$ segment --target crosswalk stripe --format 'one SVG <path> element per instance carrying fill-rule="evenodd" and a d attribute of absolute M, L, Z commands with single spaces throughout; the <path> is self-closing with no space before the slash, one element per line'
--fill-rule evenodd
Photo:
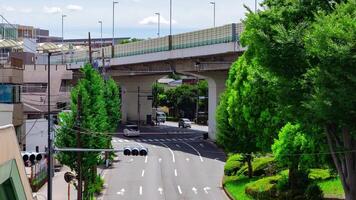
<path fill-rule="evenodd" d="M 125 140 L 123 141 L 128 142 L 130 141 L 125 139 Z"/>
<path fill-rule="evenodd" d="M 122 142 L 124 141 L 120 139 L 117 141 Z"/>
<path fill-rule="evenodd" d="M 137 142 L 141 142 L 141 140 L 139 139 L 134 140 Z"/>
<path fill-rule="evenodd" d="M 147 140 L 146 139 L 142 139 L 143 142 L 147 142 Z"/>
<path fill-rule="evenodd" d="M 160 141 L 166 141 L 164 139 L 160 139 Z"/>
<path fill-rule="evenodd" d="M 166 141 L 171 141 L 171 139 L 166 139 Z"/>
<path fill-rule="evenodd" d="M 160 141 L 158 139 L 154 139 L 154 141 Z"/>

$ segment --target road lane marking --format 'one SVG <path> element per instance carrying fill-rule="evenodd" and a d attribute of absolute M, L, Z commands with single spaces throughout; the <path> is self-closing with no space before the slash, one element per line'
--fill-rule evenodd
<path fill-rule="evenodd" d="M 180 195 L 181 193 L 182 195 L 182 191 L 180 186 L 178 185 L 177 187 Z"/>
<path fill-rule="evenodd" d="M 152 142 L 153 140 L 152 139 L 148 139 L 148 141 Z"/>
<path fill-rule="evenodd" d="M 194 186 L 192 189 L 192 191 L 196 194 L 197 194 L 197 190 Z"/>
<path fill-rule="evenodd" d="M 161 163 L 162 159 L 163 158 L 158 158 L 158 162 Z"/>
<path fill-rule="evenodd" d="M 179 148 L 180 148 L 180 145 L 178 144 L 175 145 Z"/>
<path fill-rule="evenodd" d="M 121 143 L 124 141 L 121 139 L 117 140 Z"/>
<path fill-rule="evenodd" d="M 175 168 L 174 173 L 177 178 L 177 169 L 176 170 Z"/>
<path fill-rule="evenodd" d="M 171 139 L 166 139 L 166 141 L 171 141 Z"/>
<path fill-rule="evenodd" d="M 203 159 L 201 155 L 197 149 L 196 149 L 191 145 L 185 142 L 182 142 L 192 148 L 195 152 L 196 151 L 201 161 L 202 163 L 203 161 Z"/>
<path fill-rule="evenodd" d="M 159 140 L 158 139 L 154 139 L 154 141 L 158 142 Z"/>
<path fill-rule="evenodd" d="M 114 140 L 112 141 L 115 143 L 118 141 Z"/>
<path fill-rule="evenodd" d="M 131 142 L 129 140 L 126 139 L 123 141 L 127 142 Z"/>
<path fill-rule="evenodd" d="M 188 163 L 190 159 L 188 158 L 186 158 L 186 160 Z"/>
<path fill-rule="evenodd" d="M 139 190 L 139 194 L 142 195 L 142 186 L 140 186 Z"/>
<path fill-rule="evenodd" d="M 160 141 L 165 141 L 165 139 L 160 139 Z"/>
<path fill-rule="evenodd" d="M 117 193 L 118 195 L 122 195 L 123 196 L 125 192 L 125 189 L 123 188 L 118 192 Z"/>
<path fill-rule="evenodd" d="M 204 147 L 204 144 L 200 143 L 199 145 L 202 147 Z"/>
<path fill-rule="evenodd" d="M 129 161 L 129 162 L 133 162 L 134 161 L 132 157 Z"/>
<path fill-rule="evenodd" d="M 137 142 L 141 142 L 141 140 L 139 139 L 134 140 Z"/>
<path fill-rule="evenodd" d="M 144 177 L 145 171 L 146 170 L 142 170 L 141 176 Z"/>
<path fill-rule="evenodd" d="M 177 139 L 173 138 L 172 141 L 177 141 Z"/>
<path fill-rule="evenodd" d="M 209 187 L 204 187 L 204 190 L 206 194 L 208 194 L 208 190 L 212 189 Z"/>
<path fill-rule="evenodd" d="M 145 159 L 145 163 L 149 162 L 148 161 L 148 156 L 146 156 Z"/>
<path fill-rule="evenodd" d="M 171 153 L 172 157 L 172 160 L 174 164 L 175 162 L 175 158 L 173 150 L 171 149 L 165 144 L 161 142 L 162 145 L 168 148 Z"/>
<path fill-rule="evenodd" d="M 159 195 L 163 195 L 163 190 L 160 186 L 158 189 L 158 192 L 161 194 Z"/>

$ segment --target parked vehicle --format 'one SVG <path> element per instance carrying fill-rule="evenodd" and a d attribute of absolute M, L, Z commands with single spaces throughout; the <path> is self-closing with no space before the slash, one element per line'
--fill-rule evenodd
<path fill-rule="evenodd" d="M 159 123 L 165 123 L 166 121 L 166 114 L 163 112 L 157 111 L 156 114 L 156 121 Z"/>
<path fill-rule="evenodd" d="M 138 130 L 138 126 L 136 125 L 126 125 L 126 126 L 123 131 L 124 136 L 130 137 L 134 136 L 138 136 L 140 135 L 140 131 Z"/>
<path fill-rule="evenodd" d="M 181 118 L 178 122 L 178 127 L 181 128 L 181 127 L 184 128 L 191 128 L 191 125 L 192 123 L 189 119 L 185 118 Z"/>

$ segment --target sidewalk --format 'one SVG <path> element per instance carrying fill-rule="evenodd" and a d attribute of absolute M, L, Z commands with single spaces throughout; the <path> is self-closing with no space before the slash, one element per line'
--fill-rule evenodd
<path fill-rule="evenodd" d="M 53 177 L 52 194 L 52 199 L 55 200 L 68 200 L 68 185 L 65 181 L 64 178 L 64 174 L 70 170 L 67 166 L 63 166 L 60 172 L 55 172 L 55 176 Z M 47 200 L 47 183 L 36 193 L 33 194 L 37 196 L 37 200 Z M 77 200 L 77 191 L 73 185 L 70 185 L 70 200 Z M 98 172 L 101 176 L 105 175 L 105 170 L 107 169 L 98 168 Z"/>
<path fill-rule="evenodd" d="M 68 198 L 68 184 L 65 182 L 64 177 L 65 172 L 70 171 L 69 167 L 63 166 L 60 172 L 56 172 L 54 178 L 53 176 L 52 193 L 52 199 L 55 200 L 67 200 Z M 37 193 L 33 193 L 37 195 L 37 199 L 40 200 L 46 200 L 47 198 L 47 182 Z M 70 188 L 70 200 L 76 200 L 77 195 L 77 191 L 73 185 L 71 185 Z"/>

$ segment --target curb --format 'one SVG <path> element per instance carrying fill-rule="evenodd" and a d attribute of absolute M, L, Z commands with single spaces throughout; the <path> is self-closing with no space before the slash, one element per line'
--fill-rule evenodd
<path fill-rule="evenodd" d="M 224 180 L 225 175 L 222 179 L 221 184 L 221 186 L 224 191 L 224 192 L 229 199 L 231 200 L 235 200 L 232 195 L 228 192 L 224 186 L 223 182 Z"/>

